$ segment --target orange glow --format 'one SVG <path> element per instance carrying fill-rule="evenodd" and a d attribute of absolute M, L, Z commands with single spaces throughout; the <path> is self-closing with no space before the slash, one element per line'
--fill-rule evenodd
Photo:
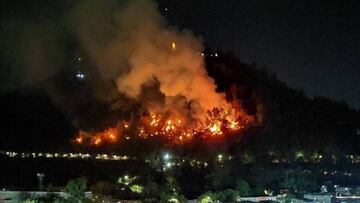
<path fill-rule="evenodd" d="M 103 140 L 99 137 L 95 137 L 93 140 L 93 144 L 95 145 L 99 145 L 102 141 Z"/>
<path fill-rule="evenodd" d="M 82 144 L 83 140 L 83 138 L 82 137 L 78 137 L 77 136 L 76 141 L 78 144 Z"/>
<path fill-rule="evenodd" d="M 186 116 L 180 114 L 176 116 L 171 114 L 167 114 L 155 112 L 149 114 L 141 117 L 136 123 L 129 123 L 125 121 L 120 121 L 116 126 L 108 128 L 102 131 L 94 132 L 87 132 L 80 130 L 75 139 L 75 144 L 85 144 L 87 143 L 95 146 L 99 146 L 107 143 L 109 144 L 113 144 L 121 142 L 123 137 L 125 141 L 130 139 L 129 135 L 134 135 L 146 139 L 153 137 L 162 137 L 175 144 L 184 144 L 196 138 L 201 137 L 205 139 L 211 139 L 211 137 L 238 135 L 245 128 L 253 123 L 253 118 L 242 111 L 239 111 L 234 108 L 226 110 L 218 108 L 215 108 L 207 113 L 204 120 L 195 120 L 195 122 L 190 121 Z M 135 129 L 131 131 L 128 129 Z"/>
<path fill-rule="evenodd" d="M 77 136 L 75 137 L 74 142 L 77 144 L 83 144 L 84 140 L 86 137 L 86 133 L 84 131 L 80 130 Z"/>
<path fill-rule="evenodd" d="M 221 124 L 217 122 L 215 123 L 213 123 L 209 128 L 210 132 L 214 135 L 221 135 L 222 133 L 221 128 Z"/>
<path fill-rule="evenodd" d="M 103 137 L 110 141 L 115 141 L 117 140 L 117 136 L 119 133 L 117 128 L 110 128 L 106 129 L 103 133 L 102 137 Z"/>
<path fill-rule="evenodd" d="M 89 144 L 97 146 L 101 145 L 103 143 L 117 143 L 118 139 L 119 141 L 120 131 L 120 126 L 116 126 L 114 127 L 105 129 L 105 130 L 97 132 L 87 132 L 80 130 L 74 141 L 77 144 Z"/>

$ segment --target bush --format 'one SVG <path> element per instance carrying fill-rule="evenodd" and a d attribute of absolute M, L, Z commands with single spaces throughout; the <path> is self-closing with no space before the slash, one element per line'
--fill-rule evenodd
<path fill-rule="evenodd" d="M 215 202 L 217 197 L 215 193 L 210 192 L 206 192 L 204 193 L 197 198 L 197 203 L 211 203 Z"/>

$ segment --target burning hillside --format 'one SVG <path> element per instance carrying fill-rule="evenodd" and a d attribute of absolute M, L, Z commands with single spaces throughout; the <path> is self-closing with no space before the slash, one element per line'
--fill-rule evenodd
<path fill-rule="evenodd" d="M 154 137 L 160 137 L 174 144 L 183 144 L 191 141 L 194 139 L 209 139 L 235 135 L 240 133 L 254 122 L 252 117 L 246 114 L 240 109 L 233 108 L 229 110 L 215 108 L 211 111 L 208 111 L 204 120 L 200 120 L 192 118 L 187 118 L 182 115 L 176 116 L 171 114 L 151 113 L 142 117 L 136 122 L 119 121 L 116 126 L 110 127 L 102 131 L 94 132 L 88 132 L 80 130 L 74 141 L 77 144 L 87 144 L 97 146 L 104 144 L 113 144 L 131 139 L 131 137 L 136 136 L 143 139 Z"/>
<path fill-rule="evenodd" d="M 201 54 L 203 49 L 200 40 L 188 31 L 181 32 L 166 26 L 152 1 L 142 0 L 128 1 L 116 15 L 116 25 L 113 29 L 116 35 L 101 46 L 96 42 L 86 41 L 85 46 L 97 65 L 103 77 L 109 77 L 116 81 L 118 91 L 139 104 L 138 114 L 129 120 L 123 119 L 112 126 L 98 132 L 80 130 L 75 139 L 75 143 L 98 145 L 105 143 L 115 143 L 119 141 L 130 139 L 134 135 L 145 139 L 151 137 L 160 136 L 174 143 L 185 143 L 197 137 L 215 137 L 236 134 L 254 122 L 252 117 L 245 112 L 238 101 L 233 101 L 233 105 L 225 100 L 225 94 L 216 92 L 216 85 L 213 79 L 209 77 L 204 66 L 204 60 Z"/>

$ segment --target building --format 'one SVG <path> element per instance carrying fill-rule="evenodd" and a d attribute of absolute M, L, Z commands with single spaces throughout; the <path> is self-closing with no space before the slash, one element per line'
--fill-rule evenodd
<path fill-rule="evenodd" d="M 65 198 L 67 197 L 67 193 L 61 191 L 59 192 L 38 191 L 12 191 L 2 190 L 4 191 L 0 191 L 0 203 L 11 203 L 16 202 L 23 199 L 33 198 L 37 198 L 44 197 L 52 195 L 60 197 Z M 85 192 L 85 197 L 90 198 L 92 197 L 92 193 L 90 192 Z"/>

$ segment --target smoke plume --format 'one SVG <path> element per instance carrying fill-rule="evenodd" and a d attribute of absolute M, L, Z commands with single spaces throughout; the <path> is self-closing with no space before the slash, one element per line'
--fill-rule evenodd
<path fill-rule="evenodd" d="M 204 66 L 204 62 L 201 53 L 203 48 L 200 39 L 196 37 L 189 31 L 178 31 L 174 28 L 167 27 L 154 2 L 149 0 L 132 0 L 122 4 L 113 16 L 108 16 L 106 10 L 110 8 L 103 5 L 99 8 L 104 8 L 103 12 L 96 11 L 95 20 L 107 20 L 100 26 L 96 26 L 91 18 L 94 12 L 99 6 L 91 1 L 82 2 L 74 8 L 72 20 L 73 27 L 78 35 L 82 44 L 97 64 L 100 73 L 106 78 L 113 78 L 116 82 L 118 90 L 132 98 L 139 99 L 144 86 L 155 80 L 160 84 L 156 86 L 165 97 L 164 105 L 161 109 L 171 109 L 180 110 L 186 108 L 199 116 L 207 110 L 217 107 L 227 107 L 224 95 L 216 92 L 216 85 L 213 79 L 208 76 Z M 84 23 L 86 18 L 89 23 Z"/>
<path fill-rule="evenodd" d="M 55 102 L 69 113 L 77 127 L 85 127 L 101 125 L 96 120 L 105 120 L 105 116 L 111 117 L 115 114 L 121 116 L 126 115 L 126 120 L 135 108 L 142 107 L 140 112 L 155 113 L 164 113 L 169 116 L 184 117 L 190 119 L 203 119 L 206 115 L 206 111 L 218 107 L 226 109 L 230 108 L 223 93 L 216 92 L 216 85 L 213 79 L 209 77 L 204 66 L 202 40 L 187 30 L 181 30 L 168 26 L 158 10 L 157 5 L 153 0 L 133 0 L 115 1 L 82 0 L 76 1 L 49 2 L 38 6 L 28 6 L 30 10 L 28 16 L 20 15 L 22 7 L 15 3 L 20 14 L 8 19 L 4 13 L 0 21 L 4 26 L 0 30 L 0 34 L 6 39 L 1 41 L 0 54 L 3 59 L 0 65 L 6 66 L 7 70 L 1 70 L 2 82 L 2 90 L 20 86 L 34 86 L 46 90 Z M 76 78 L 78 73 L 82 78 Z"/>

